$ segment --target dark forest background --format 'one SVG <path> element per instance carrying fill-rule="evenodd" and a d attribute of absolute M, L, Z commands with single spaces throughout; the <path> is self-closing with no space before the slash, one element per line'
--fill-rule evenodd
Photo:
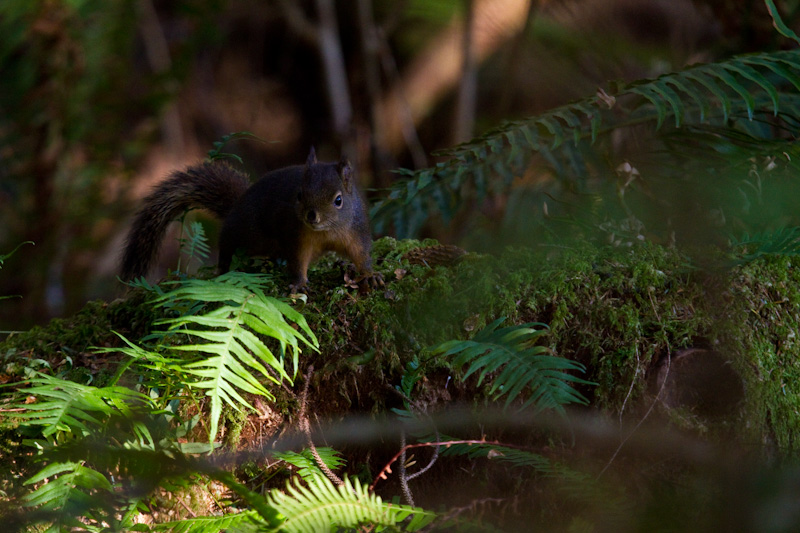
<path fill-rule="evenodd" d="M 224 148 L 239 155 L 253 177 L 273 168 L 302 162 L 311 144 L 325 160 L 347 155 L 358 167 L 362 185 L 373 200 L 396 179 L 395 168 L 420 169 L 436 164 L 435 151 L 461 143 L 507 120 L 519 119 L 592 94 L 615 80 L 627 81 L 657 76 L 695 63 L 717 61 L 736 54 L 781 48 L 763 0 L 585 0 L 581 1 L 469 0 L 315 0 L 306 2 L 250 0 L 4 0 L 0 5 L 0 256 L 31 240 L 4 261 L 0 276 L 0 296 L 17 296 L 0 305 L 0 330 L 22 329 L 80 308 L 90 298 L 112 299 L 122 291 L 116 275 L 125 233 L 139 199 L 170 170 L 202 159 L 215 142 L 234 132 L 249 132 L 262 140 L 239 139 Z M 449 225 L 430 223 L 421 232 L 448 242 L 482 246 L 467 235 L 468 220 L 456 217 Z M 475 207 L 488 224 L 500 219 L 506 205 L 500 197 Z M 798 1 L 778 2 L 785 22 L 793 28 L 800 12 Z M 176 264 L 177 246 L 166 246 L 162 263 L 153 275 L 156 279 Z M 211 241 L 215 243 L 214 224 L 208 224 Z"/>

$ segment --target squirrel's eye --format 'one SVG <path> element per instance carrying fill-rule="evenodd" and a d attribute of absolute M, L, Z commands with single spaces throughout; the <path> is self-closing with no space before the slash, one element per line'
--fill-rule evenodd
<path fill-rule="evenodd" d="M 334 205 L 338 208 L 340 208 L 341 207 L 343 202 L 342 195 L 340 194 L 338 194 L 334 200 Z"/>

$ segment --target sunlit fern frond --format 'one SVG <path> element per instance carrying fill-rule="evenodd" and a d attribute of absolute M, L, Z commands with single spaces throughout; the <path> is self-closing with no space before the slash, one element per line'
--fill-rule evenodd
<path fill-rule="evenodd" d="M 299 364 L 298 358 L 303 346 L 316 350 L 318 342 L 303 316 L 285 302 L 265 295 L 262 289 L 263 280 L 255 275 L 232 272 L 212 280 L 190 279 L 157 299 L 161 305 L 175 307 L 176 302 L 181 302 L 188 311 L 180 317 L 161 320 L 158 324 L 169 326 L 165 334 L 178 334 L 187 336 L 194 342 L 172 345 L 169 349 L 197 355 L 196 359 L 181 363 L 174 368 L 191 376 L 185 382 L 190 387 L 205 390 L 211 405 L 209 440 L 213 440 L 217 434 L 223 403 L 239 410 L 243 406 L 253 409 L 239 392 L 244 392 L 274 398 L 261 380 L 280 383 L 283 379 L 291 383 Z M 263 338 L 275 339 L 278 345 L 278 354 L 274 353 Z M 284 367 L 291 363 L 291 375 Z M 208 303 L 216 305 L 209 309 Z"/>
<path fill-rule="evenodd" d="M 326 479 L 303 487 L 296 479 L 288 483 L 285 491 L 271 490 L 267 499 L 270 506 L 278 510 L 284 519 L 275 531 L 295 532 L 351 530 L 361 525 L 375 526 L 379 528 L 397 528 L 407 531 L 416 531 L 428 524 L 437 516 L 432 512 L 404 505 L 384 503 L 379 496 L 371 492 L 356 479 L 345 478 L 343 485 L 337 486 Z M 407 518 L 411 519 L 404 523 Z"/>
<path fill-rule="evenodd" d="M 263 525 L 256 511 L 244 511 L 240 513 L 225 514 L 220 516 L 204 516 L 152 525 L 149 531 L 164 531 L 172 533 L 217 533 L 223 530 L 230 533 L 237 532 L 256 532 Z"/>
<path fill-rule="evenodd" d="M 299 453 L 291 451 L 281 452 L 277 452 L 273 455 L 278 459 L 283 460 L 297 468 L 297 473 L 301 479 L 308 483 L 326 477 L 325 473 L 320 468 L 312 454 L 310 449 L 306 449 Z M 340 452 L 330 447 L 317 447 L 316 450 L 318 455 L 329 469 L 335 470 L 343 466 L 347 463 L 341 456 Z"/>

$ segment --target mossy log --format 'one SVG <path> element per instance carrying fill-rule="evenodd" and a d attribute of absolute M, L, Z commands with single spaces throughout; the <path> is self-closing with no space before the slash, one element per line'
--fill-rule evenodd
<path fill-rule="evenodd" d="M 678 426 L 765 445 L 777 454 L 795 454 L 800 444 L 800 350 L 797 335 L 800 318 L 800 271 L 795 257 L 765 257 L 741 266 L 702 268 L 677 251 L 646 243 L 621 248 L 588 246 L 508 250 L 498 256 L 460 253 L 430 241 L 397 241 L 385 237 L 374 244 L 375 264 L 387 282 L 385 288 L 364 295 L 342 282 L 348 277 L 343 264 L 332 258 L 321 261 L 310 273 L 312 291 L 306 303 L 296 302 L 320 341 L 320 353 L 303 353 L 300 368 L 312 363 L 316 369 L 312 385 L 313 410 L 321 416 L 379 412 L 401 402 L 394 390 L 410 358 L 420 356 L 430 366 L 423 394 L 432 405 L 450 402 L 470 403 L 486 397 L 475 382 L 444 388 L 452 370 L 426 357 L 426 347 L 451 339 L 468 338 L 497 317 L 507 317 L 507 324 L 539 322 L 550 326 L 545 341 L 554 354 L 581 362 L 588 369 L 583 378 L 598 384 L 580 388 L 590 400 L 590 409 L 639 417 L 654 405 Z M 136 291 L 114 302 L 91 302 L 76 315 L 10 337 L 0 344 L 6 382 L 19 381 L 30 368 L 68 364 L 76 376 L 91 374 L 96 383 L 102 383 L 104 372 L 112 374 L 120 359 L 108 354 L 96 354 L 94 348 L 121 345 L 117 333 L 135 342 L 151 330 L 154 311 L 145 292 Z M 278 267 L 274 278 L 276 295 L 285 295 L 288 281 Z"/>

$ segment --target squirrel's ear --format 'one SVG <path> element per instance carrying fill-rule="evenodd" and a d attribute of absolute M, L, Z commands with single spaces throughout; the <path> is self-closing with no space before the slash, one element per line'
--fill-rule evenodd
<path fill-rule="evenodd" d="M 317 160 L 314 147 L 312 146 L 309 153 L 306 164 L 308 166 L 312 165 L 317 163 Z"/>
<path fill-rule="evenodd" d="M 347 192 L 350 192 L 351 186 L 352 184 L 354 171 L 350 163 L 346 158 L 342 158 L 338 165 L 338 172 L 341 177 L 344 187 Z"/>

